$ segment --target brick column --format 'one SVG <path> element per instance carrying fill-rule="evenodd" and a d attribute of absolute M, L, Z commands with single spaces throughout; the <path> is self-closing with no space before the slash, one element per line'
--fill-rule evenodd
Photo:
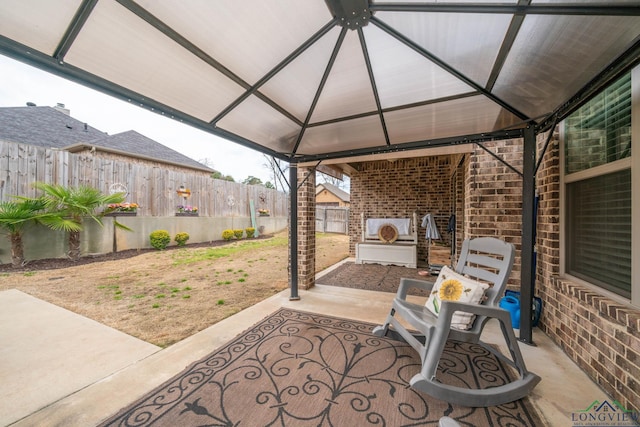
<path fill-rule="evenodd" d="M 298 171 L 298 261 L 299 287 L 302 289 L 308 289 L 314 286 L 315 282 L 315 177 L 315 173 L 313 169 L 299 166 Z"/>

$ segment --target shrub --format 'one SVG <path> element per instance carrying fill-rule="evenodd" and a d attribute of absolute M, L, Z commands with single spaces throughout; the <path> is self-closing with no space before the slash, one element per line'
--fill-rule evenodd
<path fill-rule="evenodd" d="M 175 235 L 174 239 L 178 246 L 184 246 L 189 239 L 189 234 L 185 232 L 180 232 Z"/>
<path fill-rule="evenodd" d="M 234 237 L 234 233 L 233 230 L 229 229 L 225 230 L 224 230 L 222 234 L 223 239 L 228 241 L 232 239 Z"/>
<path fill-rule="evenodd" d="M 255 233 L 255 228 L 251 227 L 247 228 L 245 230 L 247 238 L 253 238 Z"/>
<path fill-rule="evenodd" d="M 241 239 L 243 237 L 244 231 L 243 229 L 234 229 L 233 231 L 234 235 L 237 239 Z"/>
<path fill-rule="evenodd" d="M 161 250 L 165 249 L 168 245 L 170 243 L 171 239 L 169 232 L 165 230 L 154 230 L 150 235 L 150 242 L 152 247 L 156 249 Z"/>

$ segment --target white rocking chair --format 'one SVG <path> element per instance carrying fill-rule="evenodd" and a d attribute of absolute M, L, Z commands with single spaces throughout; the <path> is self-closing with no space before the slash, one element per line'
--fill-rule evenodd
<path fill-rule="evenodd" d="M 372 332 L 378 336 L 385 336 L 406 341 L 419 353 L 422 364 L 421 371 L 410 380 L 411 386 L 432 396 L 445 401 L 471 407 L 486 407 L 514 401 L 527 396 L 540 380 L 539 376 L 527 370 L 511 325 L 511 320 L 509 312 L 499 307 L 499 300 L 503 296 L 513 264 L 515 252 L 513 245 L 494 238 L 483 237 L 464 241 L 458 262 L 455 269 L 458 273 L 493 285 L 486 292 L 486 298 L 482 304 L 472 304 L 455 301 L 443 301 L 438 317 L 423 305 L 411 303 L 406 300 L 408 290 L 413 287 L 430 291 L 434 284 L 430 282 L 403 278 L 393 302 L 391 310 L 384 324 L 375 328 Z M 465 342 L 479 343 L 498 357 L 517 369 L 520 378 L 504 385 L 485 389 L 471 389 L 443 384 L 436 379 L 438 364 L 448 339 Z M 493 318 L 498 320 L 509 351 L 511 355 L 510 359 L 490 346 L 484 346 L 480 339 L 484 326 L 488 320 Z M 475 320 L 470 329 L 462 330 L 451 327 L 452 315 L 457 311 L 475 314 Z M 398 321 L 399 315 L 418 332 L 411 332 Z"/>

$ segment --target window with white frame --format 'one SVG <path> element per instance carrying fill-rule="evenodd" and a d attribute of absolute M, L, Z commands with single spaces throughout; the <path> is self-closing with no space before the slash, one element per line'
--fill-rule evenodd
<path fill-rule="evenodd" d="M 571 115 L 565 119 L 562 130 L 564 162 L 564 269 L 565 273 L 600 287 L 627 299 L 632 299 L 632 161 L 631 151 L 632 131 L 632 73 L 627 73 L 609 86 Z"/>

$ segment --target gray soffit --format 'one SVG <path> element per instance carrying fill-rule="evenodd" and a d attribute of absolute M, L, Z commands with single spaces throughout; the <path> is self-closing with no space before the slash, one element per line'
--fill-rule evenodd
<path fill-rule="evenodd" d="M 128 0 L 106 1 L 88 0 L 7 0 L 0 2 L 0 53 L 100 90 L 140 106 L 280 159 L 298 162 L 392 152 L 521 136 L 526 125 L 543 131 L 575 109 L 609 81 L 637 64 L 640 56 L 640 1 L 498 0 L 485 3 L 468 0 L 447 1 L 287 0 L 270 1 Z"/>

